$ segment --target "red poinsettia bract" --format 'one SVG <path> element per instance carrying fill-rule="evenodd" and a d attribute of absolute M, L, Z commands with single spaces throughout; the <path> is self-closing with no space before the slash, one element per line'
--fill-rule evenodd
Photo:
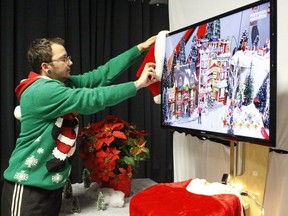
<path fill-rule="evenodd" d="M 112 181 L 127 178 L 132 178 L 132 173 L 133 169 L 140 161 L 148 159 L 150 156 L 149 150 L 146 146 L 146 141 L 145 137 L 149 134 L 142 130 L 136 130 L 136 126 L 128 123 L 116 116 L 108 116 L 100 122 L 89 124 L 83 128 L 80 134 L 81 141 L 80 150 L 80 155 L 86 165 L 91 171 L 91 179 L 94 181 L 99 183 Z"/>

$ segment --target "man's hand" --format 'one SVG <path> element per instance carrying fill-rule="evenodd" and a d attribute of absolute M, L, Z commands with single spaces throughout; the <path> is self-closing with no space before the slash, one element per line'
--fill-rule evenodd
<path fill-rule="evenodd" d="M 134 82 L 137 90 L 139 90 L 141 88 L 149 86 L 149 85 L 158 81 L 160 81 L 156 79 L 156 75 L 155 68 L 156 64 L 154 63 L 146 63 L 146 64 L 141 74 L 141 75 L 138 80 Z"/>
<path fill-rule="evenodd" d="M 153 36 L 151 37 L 145 41 L 137 45 L 138 48 L 140 52 L 142 52 L 147 51 L 156 40 L 156 37 L 158 36 Z"/>

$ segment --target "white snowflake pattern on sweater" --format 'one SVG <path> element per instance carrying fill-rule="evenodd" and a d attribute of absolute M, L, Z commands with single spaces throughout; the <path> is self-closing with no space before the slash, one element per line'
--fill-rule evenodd
<path fill-rule="evenodd" d="M 44 153 L 44 149 L 42 148 L 38 148 L 37 151 L 38 154 L 43 154 Z"/>
<path fill-rule="evenodd" d="M 30 168 L 37 165 L 38 163 L 38 159 L 34 157 L 36 156 L 33 155 L 29 157 L 28 157 L 25 162 L 25 166 L 26 164 L 28 168 Z"/>
<path fill-rule="evenodd" d="M 63 175 L 61 175 L 58 173 L 52 176 L 52 182 L 54 183 L 58 183 L 56 184 L 60 183 L 63 179 Z"/>
<path fill-rule="evenodd" d="M 40 142 L 41 136 L 40 136 L 34 141 L 36 142 Z"/>
<path fill-rule="evenodd" d="M 15 178 L 18 182 L 27 181 L 28 179 L 28 175 L 29 174 L 25 173 L 25 171 L 20 171 L 22 172 L 17 172 L 14 176 L 14 180 Z"/>

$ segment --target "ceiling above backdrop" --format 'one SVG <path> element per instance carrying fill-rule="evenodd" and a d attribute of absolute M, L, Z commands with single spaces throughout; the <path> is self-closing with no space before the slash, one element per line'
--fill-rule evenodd
<path fill-rule="evenodd" d="M 151 5 L 157 4 L 156 5 L 158 6 L 160 4 L 168 4 L 168 0 L 150 0 L 149 3 Z M 127 1 L 134 1 L 134 2 L 139 0 L 129 0 Z M 143 0 L 140 0 L 141 1 L 143 2 Z"/>

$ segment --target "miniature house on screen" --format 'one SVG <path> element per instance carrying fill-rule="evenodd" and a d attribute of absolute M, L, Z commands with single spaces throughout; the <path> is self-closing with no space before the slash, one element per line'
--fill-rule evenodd
<path fill-rule="evenodd" d="M 189 186 L 194 179 L 204 179 L 207 184 L 226 181 L 227 174 L 229 174 L 228 184 L 240 192 L 241 205 L 247 215 L 266 215 L 265 212 L 273 211 L 268 203 L 270 199 L 267 195 L 270 191 L 266 181 L 268 176 L 269 158 L 278 148 L 276 134 L 277 72 L 276 56 L 277 52 L 276 23 L 276 1 L 255 1 L 235 2 L 212 3 L 207 1 L 207 4 L 187 1 L 180 2 L 169 2 L 170 27 L 175 31 L 170 31 L 166 36 L 166 49 L 161 84 L 161 123 L 164 128 L 174 131 L 173 139 L 174 157 L 174 185 L 162 185 L 158 188 L 152 188 L 151 192 L 166 190 L 171 191 L 173 187 L 180 193 L 180 197 L 174 194 L 174 198 L 186 206 L 185 210 L 181 209 L 181 213 L 188 212 L 193 216 L 191 208 L 199 209 L 192 204 L 180 198 L 194 199 L 183 194 L 180 188 Z M 163 212 L 168 211 L 178 211 L 176 207 L 161 209 L 162 205 L 154 201 L 154 205 Z M 143 200 L 150 194 L 146 191 L 137 201 Z M 134 211 L 141 210 L 134 206 L 135 203 L 131 202 Z M 167 193 L 165 197 L 173 196 Z M 187 184 L 186 179 L 192 180 Z M 203 5 L 210 5 L 209 9 Z M 151 214 L 155 213 L 151 207 Z"/>

